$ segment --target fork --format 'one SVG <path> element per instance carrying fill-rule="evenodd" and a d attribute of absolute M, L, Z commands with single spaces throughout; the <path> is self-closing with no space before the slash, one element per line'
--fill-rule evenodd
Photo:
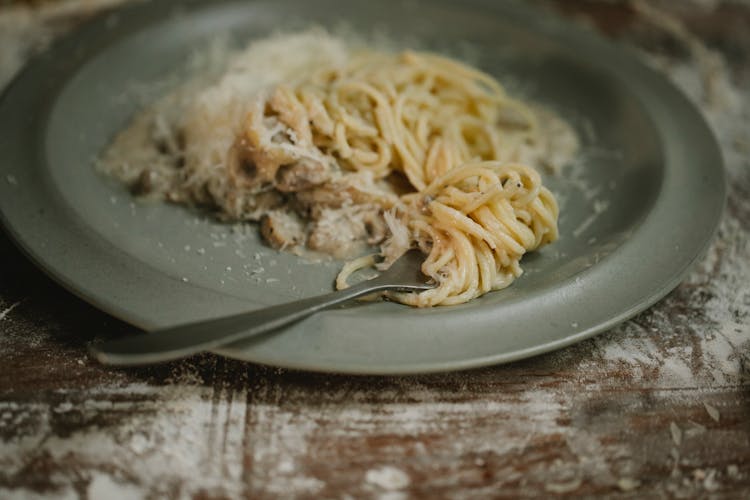
<path fill-rule="evenodd" d="M 424 256 L 417 250 L 409 250 L 385 271 L 373 279 L 363 281 L 343 290 L 225 317 L 184 324 L 148 333 L 142 333 L 93 345 L 90 349 L 94 357 L 103 364 L 122 366 L 140 365 L 173 360 L 250 338 L 288 325 L 315 313 L 372 293 L 386 291 L 415 292 L 427 290 L 435 287 L 421 271 L 421 266 Z"/>

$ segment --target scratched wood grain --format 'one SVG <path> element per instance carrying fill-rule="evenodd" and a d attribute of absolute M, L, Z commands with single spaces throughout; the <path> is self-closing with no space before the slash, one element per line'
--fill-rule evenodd
<path fill-rule="evenodd" d="M 411 377 L 359 377 L 311 374 L 264 367 L 203 355 L 183 361 L 145 369 L 109 369 L 90 361 L 85 350 L 90 342 L 125 334 L 127 327 L 70 295 L 39 272 L 4 237 L 0 237 L 0 498 L 58 497 L 79 498 L 434 498 L 609 496 L 617 498 L 741 498 L 750 495 L 750 121 L 750 5 L 739 2 L 578 2 L 535 0 L 540 8 L 561 13 L 639 50 L 649 62 L 667 73 L 703 110 L 721 142 L 730 182 L 728 206 L 715 242 L 684 283 L 653 308 L 608 333 L 558 352 L 510 365 L 458 373 Z M 8 41 L 21 39 L 2 26 L 33 27 L 36 31 L 14 49 L 23 57 L 86 17 L 99 3 L 81 1 L 0 8 L 0 65 L 14 65 Z"/>

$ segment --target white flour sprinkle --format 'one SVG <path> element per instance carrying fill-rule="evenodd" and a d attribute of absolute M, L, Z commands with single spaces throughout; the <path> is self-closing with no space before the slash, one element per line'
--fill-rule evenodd
<path fill-rule="evenodd" d="M 21 304 L 21 300 L 12 304 L 8 307 L 2 311 L 0 311 L 0 320 L 4 320 L 13 310 Z"/>
<path fill-rule="evenodd" d="M 673 441 L 676 446 L 680 446 L 682 442 L 682 431 L 678 425 L 674 422 L 670 422 L 670 433 Z"/>
<path fill-rule="evenodd" d="M 714 421 L 718 423 L 720 420 L 720 414 L 718 410 L 713 406 L 709 404 L 704 402 L 703 404 L 706 410 L 709 415 Z"/>
<path fill-rule="evenodd" d="M 242 435 L 244 431 L 245 413 L 244 395 L 222 400 L 216 406 L 211 403 L 211 388 L 192 384 L 188 374 L 159 389 L 141 384 L 95 389 L 89 393 L 90 398 L 75 405 L 64 403 L 54 408 L 40 404 L 9 407 L 8 411 L 24 421 L 35 422 L 36 429 L 33 434 L 21 435 L 0 442 L 0 459 L 4 472 L 12 477 L 29 461 L 45 455 L 60 463 L 73 461 L 86 469 L 97 471 L 92 474 L 88 488 L 89 498 L 142 498 L 149 495 L 170 496 L 169 483 L 181 485 L 182 497 L 190 497 L 201 491 L 215 491 L 231 497 L 239 496 L 242 491 L 241 465 L 243 461 Z M 117 418 L 105 426 L 89 425 L 66 437 L 58 437 L 51 429 L 51 414 L 61 415 L 55 418 L 89 418 L 94 415 L 106 417 L 127 416 L 122 419 Z M 217 439 L 206 439 L 206 431 L 210 426 L 214 414 L 224 423 Z M 69 478 L 61 476 L 54 481 L 62 493 L 75 479 L 75 474 Z M 222 457 L 227 463 L 216 460 L 205 461 L 205 457 Z M 118 393 L 135 399 L 131 401 L 118 399 Z M 67 417 L 70 412 L 76 412 L 79 417 Z M 193 475 L 185 475 L 184 471 L 194 471 Z M 138 484 L 131 482 L 133 477 L 137 478 Z"/>
<path fill-rule="evenodd" d="M 399 490 L 407 487 L 411 483 L 409 476 L 403 471 L 397 468 L 390 466 L 385 466 L 375 469 L 368 470 L 365 475 L 365 480 L 369 483 L 386 490 Z"/>
<path fill-rule="evenodd" d="M 626 492 L 631 491 L 637 489 L 640 485 L 640 481 L 635 479 L 629 478 L 622 478 L 618 480 L 617 485 L 619 489 Z"/>
<path fill-rule="evenodd" d="M 93 476 L 88 488 L 88 498 L 93 499 L 99 499 L 116 498 L 120 500 L 137 500 L 142 498 L 142 492 L 136 487 L 127 484 L 123 484 L 115 481 L 108 475 L 102 473 L 98 473 Z"/>
<path fill-rule="evenodd" d="M 545 490 L 546 490 L 552 493 L 560 494 L 569 493 L 579 489 L 582 483 L 581 479 L 577 478 L 565 483 L 549 483 L 545 485 Z"/>

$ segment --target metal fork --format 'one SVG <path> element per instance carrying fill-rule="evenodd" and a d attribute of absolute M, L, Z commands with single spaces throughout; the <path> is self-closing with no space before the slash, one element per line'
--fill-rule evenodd
<path fill-rule="evenodd" d="M 293 323 L 317 312 L 374 292 L 387 291 L 422 291 L 434 287 L 422 273 L 420 269 L 424 257 L 418 250 L 410 250 L 392 264 L 390 268 L 373 279 L 363 281 L 349 288 L 327 294 L 217 319 L 185 324 L 149 333 L 142 333 L 124 338 L 105 342 L 91 347 L 91 351 L 95 358 L 105 364 L 122 366 L 147 364 L 172 360 L 259 335 Z"/>

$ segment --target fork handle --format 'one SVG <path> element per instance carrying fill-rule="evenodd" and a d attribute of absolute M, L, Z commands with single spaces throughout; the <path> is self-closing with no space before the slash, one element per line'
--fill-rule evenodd
<path fill-rule="evenodd" d="M 381 282 L 378 277 L 358 283 L 349 288 L 318 296 L 225 317 L 180 325 L 149 333 L 141 333 L 91 346 L 91 351 L 95 358 L 106 365 L 128 366 L 162 362 L 176 359 L 262 334 L 300 320 L 314 313 L 374 292 L 397 289 L 394 285 Z"/>

